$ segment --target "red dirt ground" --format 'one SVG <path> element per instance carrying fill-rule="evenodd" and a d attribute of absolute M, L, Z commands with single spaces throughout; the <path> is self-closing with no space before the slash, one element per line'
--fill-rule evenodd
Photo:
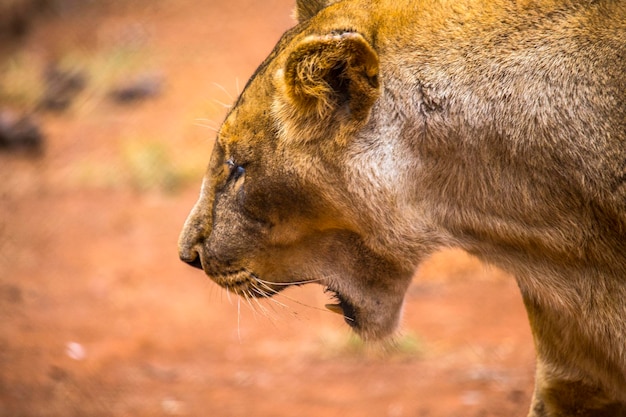
<path fill-rule="evenodd" d="M 214 133 L 197 122 L 199 118 L 216 127 L 225 112 L 213 100 L 232 102 L 225 90 L 235 94 L 292 21 L 292 0 L 234 1 L 144 0 L 107 6 L 95 5 L 36 22 L 34 29 L 17 47 L 40 63 L 74 53 L 89 54 L 120 42 L 139 42 L 150 57 L 145 69 L 158 72 L 166 82 L 160 97 L 134 105 L 116 106 L 93 90 L 67 113 L 38 115 L 47 138 L 47 154 L 39 159 L 0 154 L 0 416 L 234 416 L 399 416 L 450 417 L 525 416 L 532 392 L 534 353 L 526 316 L 514 280 L 499 270 L 483 265 L 459 251 L 440 253 L 420 269 L 409 291 L 398 349 L 385 353 L 378 347 L 364 348 L 349 336 L 349 330 L 339 317 L 321 309 L 327 300 L 318 286 L 288 290 L 276 299 L 287 307 L 268 301 L 251 307 L 227 295 L 200 273 L 177 260 L 176 244 L 179 230 L 198 192 L 202 167 L 207 161 Z M 168 169 L 178 172 L 194 168 L 196 173 L 175 189 L 147 186 L 128 172 L 128 156 L 123 153 L 129 138 L 159 141 L 170 153 Z"/>

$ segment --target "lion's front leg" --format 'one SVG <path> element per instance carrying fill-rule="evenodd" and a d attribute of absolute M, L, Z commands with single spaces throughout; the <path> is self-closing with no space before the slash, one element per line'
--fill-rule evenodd
<path fill-rule="evenodd" d="M 539 300 L 523 290 L 522 291 L 537 352 L 537 365 L 534 395 L 528 417 L 626 417 L 626 406 L 623 393 L 619 392 L 621 384 L 619 364 L 608 365 L 602 363 L 614 348 L 611 344 L 611 340 L 603 339 L 603 333 L 592 333 L 591 321 L 600 321 L 595 311 L 587 311 L 584 319 L 578 320 L 563 304 L 567 294 L 561 296 L 561 306 L 558 305 L 558 298 L 551 301 Z M 574 304 L 575 299 L 570 299 L 568 304 Z"/>
<path fill-rule="evenodd" d="M 541 358 L 538 358 L 535 391 L 528 417 L 568 417 L 572 416 L 597 417 L 626 417 L 626 404 L 611 400 L 602 389 L 582 381 L 574 381 L 563 379 L 555 375 L 556 371 L 547 371 L 550 367 L 544 364 Z"/>

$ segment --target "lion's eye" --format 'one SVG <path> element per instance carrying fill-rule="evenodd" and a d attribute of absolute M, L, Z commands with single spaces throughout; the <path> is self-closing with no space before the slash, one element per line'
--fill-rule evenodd
<path fill-rule="evenodd" d="M 241 177 L 245 172 L 245 170 L 242 165 L 238 165 L 231 159 L 225 161 L 229 171 L 229 176 L 228 180 L 231 181 L 235 181 Z"/>

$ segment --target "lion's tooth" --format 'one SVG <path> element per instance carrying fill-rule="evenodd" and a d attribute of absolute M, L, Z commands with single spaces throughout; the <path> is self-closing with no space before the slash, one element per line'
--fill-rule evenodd
<path fill-rule="evenodd" d="M 326 304 L 325 307 L 330 311 L 334 313 L 339 314 L 343 316 L 344 314 L 343 310 L 339 304 Z"/>

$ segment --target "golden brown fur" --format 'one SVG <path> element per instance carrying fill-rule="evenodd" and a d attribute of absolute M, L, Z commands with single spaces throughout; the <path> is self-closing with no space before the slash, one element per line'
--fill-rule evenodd
<path fill-rule="evenodd" d="M 216 282 L 239 295 L 269 297 L 289 283 L 318 280 L 336 294 L 346 320 L 364 338 L 383 338 L 395 330 L 410 277 L 422 259 L 441 246 L 458 246 L 516 275 L 528 313 L 538 355 L 536 390 L 529 416 L 626 416 L 626 2 L 615 0 L 346 0 L 340 1 L 300 0 L 295 8 L 299 24 L 283 36 L 270 56 L 255 73 L 220 130 L 198 202 L 186 222 L 179 244 L 180 258 L 203 269 Z"/>

